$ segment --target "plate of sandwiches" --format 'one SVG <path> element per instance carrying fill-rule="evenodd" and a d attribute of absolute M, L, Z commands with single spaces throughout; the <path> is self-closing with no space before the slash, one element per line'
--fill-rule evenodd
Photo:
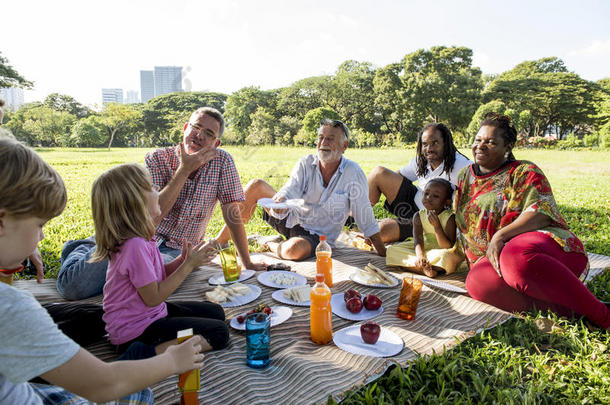
<path fill-rule="evenodd" d="M 350 275 L 350 279 L 358 284 L 370 287 L 383 288 L 392 288 L 398 285 L 399 283 L 398 279 L 370 263 L 362 269 L 358 269 Z"/>
<path fill-rule="evenodd" d="M 272 298 L 277 301 L 289 305 L 300 306 L 307 307 L 311 305 L 310 298 L 311 287 L 307 285 L 304 285 L 275 291 L 272 295 Z"/>
<path fill-rule="evenodd" d="M 227 286 L 218 285 L 216 288 L 205 293 L 206 299 L 219 304 L 225 308 L 242 306 L 251 302 L 258 298 L 262 292 L 261 288 L 255 285 L 238 283 L 234 283 Z"/>

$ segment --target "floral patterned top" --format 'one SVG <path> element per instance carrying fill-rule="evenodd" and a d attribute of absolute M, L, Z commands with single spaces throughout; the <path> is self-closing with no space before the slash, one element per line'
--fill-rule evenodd
<path fill-rule="evenodd" d="M 462 169 L 458 176 L 458 182 L 454 202 L 457 226 L 461 233 L 467 258 L 472 263 L 485 256 L 488 244 L 494 234 L 500 229 L 512 223 L 523 212 L 540 212 L 550 217 L 552 221 L 550 225 L 536 231 L 548 234 L 567 252 L 573 251 L 585 254 L 584 248 L 581 242 L 568 228 L 567 224 L 559 212 L 548 180 L 540 168 L 528 161 L 513 161 L 492 172 L 480 176 L 476 175 L 472 165 Z"/>

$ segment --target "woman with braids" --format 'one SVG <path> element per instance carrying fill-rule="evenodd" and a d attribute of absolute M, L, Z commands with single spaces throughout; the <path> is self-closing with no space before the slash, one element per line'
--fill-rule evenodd
<path fill-rule="evenodd" d="M 420 210 L 424 208 L 422 201 L 423 191 L 428 181 L 438 177 L 446 179 L 455 186 L 457 182 L 457 175 L 462 168 L 467 166 L 473 162 L 456 150 L 451 132 L 443 123 L 432 123 L 425 126 L 418 137 L 416 157 L 411 160 L 408 164 L 396 172 L 381 166 L 376 167 L 368 176 L 369 198 L 372 205 L 376 205 L 382 193 L 387 199 L 383 207 L 397 218 L 387 218 L 380 222 L 380 235 L 384 244 L 403 240 L 412 235 L 412 217 Z M 412 183 L 417 180 L 417 187 Z"/>
<path fill-rule="evenodd" d="M 603 328 L 610 329 L 610 309 L 592 295 L 578 277 L 586 274 L 587 257 L 582 243 L 569 229 L 559 212 L 549 183 L 541 169 L 531 162 L 516 160 L 511 152 L 518 137 L 509 117 L 490 112 L 485 117 L 475 138 L 472 148 L 475 163 L 460 172 L 454 203 L 457 226 L 462 235 L 466 256 L 470 264 L 470 270 L 466 280 L 466 287 L 471 297 L 507 311 L 550 310 L 566 317 L 575 313 L 586 317 Z"/>

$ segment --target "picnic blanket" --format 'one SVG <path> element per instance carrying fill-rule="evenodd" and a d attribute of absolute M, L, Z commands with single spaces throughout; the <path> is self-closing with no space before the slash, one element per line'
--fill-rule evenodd
<path fill-rule="evenodd" d="M 365 252 L 349 247 L 337 247 L 333 253 L 333 293 L 342 292 L 350 288 L 356 288 L 363 294 L 374 293 L 383 300 L 384 312 L 373 320 L 399 335 L 405 341 L 405 348 L 397 355 L 388 359 L 352 354 L 342 350 L 332 343 L 322 346 L 314 344 L 309 338 L 309 307 L 292 307 L 292 318 L 271 329 L 271 362 L 267 368 L 260 370 L 247 367 L 245 360 L 245 332 L 232 330 L 228 349 L 206 353 L 201 376 L 201 389 L 199 399 L 201 404 L 298 404 L 325 403 L 329 395 L 340 401 L 346 391 L 377 378 L 392 364 L 406 365 L 417 356 L 441 352 L 472 336 L 479 330 L 492 327 L 509 319 L 510 314 L 460 294 L 423 287 L 415 321 L 404 321 L 395 315 L 400 288 L 380 289 L 361 286 L 348 279 L 350 274 L 370 262 L 385 269 L 384 259 L 371 252 Z M 222 272 L 217 262 L 192 273 L 170 299 L 202 300 L 206 291 L 213 289 L 207 282 L 210 277 Z M 55 280 L 47 279 L 41 284 L 31 281 L 14 281 L 17 288 L 31 291 L 42 303 L 62 301 L 55 288 Z M 178 402 L 177 377 L 173 376 L 153 386 L 156 404 L 172 404 Z M 255 276 L 243 283 L 260 285 L 262 295 L 255 301 L 242 307 L 225 309 L 227 321 L 261 302 L 273 305 L 281 305 L 273 300 L 271 295 L 275 290 L 259 284 Z M 268 257 L 264 260 L 268 263 L 283 262 L 292 266 L 292 270 L 307 277 L 311 285 L 315 271 L 315 262 L 311 260 L 297 263 Z M 114 357 L 113 347 L 104 340 L 86 348 L 100 358 L 111 361 Z M 589 279 L 610 265 L 610 257 L 590 254 L 591 269 Z M 464 286 L 465 272 L 437 278 L 457 286 Z M 332 319 L 334 332 L 357 323 L 334 315 Z M 412 273 L 389 271 L 397 278 L 410 277 Z M 82 302 L 101 303 L 101 297 L 95 297 Z"/>

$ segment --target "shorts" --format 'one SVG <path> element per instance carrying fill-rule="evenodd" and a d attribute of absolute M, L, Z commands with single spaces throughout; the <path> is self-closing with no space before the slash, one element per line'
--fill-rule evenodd
<path fill-rule="evenodd" d="M 402 241 L 408 237 L 412 236 L 412 218 L 419 210 L 414 200 L 418 188 L 409 180 L 403 176 L 403 179 L 395 199 L 390 203 L 386 200 L 384 204 L 384 209 L 395 215 L 399 226 L 400 232 L 399 240 Z"/>
<path fill-rule="evenodd" d="M 287 239 L 294 237 L 299 237 L 307 240 L 311 244 L 311 249 L 309 257 L 315 256 L 315 250 L 319 242 L 319 235 L 313 234 L 306 230 L 301 225 L 296 225 L 291 228 L 286 227 L 287 217 L 281 220 L 268 214 L 264 209 L 263 211 L 263 220 L 269 224 L 274 229 Z"/>

